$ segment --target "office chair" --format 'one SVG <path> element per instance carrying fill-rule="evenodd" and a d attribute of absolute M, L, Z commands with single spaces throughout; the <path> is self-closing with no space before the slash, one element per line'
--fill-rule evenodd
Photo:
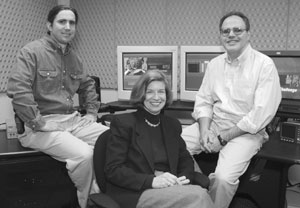
<path fill-rule="evenodd" d="M 98 100 L 100 103 L 100 107 L 98 111 L 98 113 L 105 112 L 109 112 L 109 106 L 106 104 L 101 102 L 101 87 L 100 78 L 96 76 L 89 76 L 95 81 L 95 85 L 96 93 L 98 96 L 97 102 Z M 82 115 L 86 114 L 86 110 L 82 108 L 82 104 L 81 104 L 84 99 L 83 97 L 79 96 L 79 105 L 78 110 Z"/>
<path fill-rule="evenodd" d="M 105 176 L 104 169 L 106 158 L 106 148 L 107 142 L 110 137 L 111 133 L 109 128 L 108 130 L 101 134 L 95 144 L 94 149 L 93 162 L 94 160 L 94 168 L 96 180 L 99 187 L 101 191 L 101 193 L 91 194 L 89 198 L 89 203 L 88 201 L 89 208 L 120 208 L 120 206 L 109 196 L 105 194 L 106 192 L 106 181 Z"/>
<path fill-rule="evenodd" d="M 96 93 L 98 94 L 98 100 L 100 103 L 100 107 L 98 111 L 98 113 L 109 112 L 110 112 L 110 106 L 106 104 L 101 102 L 101 89 L 100 78 L 96 76 L 90 76 L 95 82 Z M 98 123 L 103 123 L 101 124 L 106 125 L 106 122 L 110 122 L 112 118 L 110 114 L 104 114 L 106 115 L 102 115 L 99 119 L 98 117 L 97 120 Z"/>
<path fill-rule="evenodd" d="M 106 190 L 106 182 L 104 170 L 105 163 L 106 157 L 106 148 L 107 142 L 110 137 L 111 133 L 110 129 L 109 129 L 105 131 L 105 132 L 101 134 L 95 144 L 94 149 L 93 162 L 94 160 L 94 168 L 96 180 L 99 187 L 101 191 L 101 193 L 95 194 L 90 195 L 89 202 L 89 208 L 118 208 L 119 206 L 111 197 L 105 194 Z M 198 172 L 194 172 L 194 184 L 200 185 L 202 187 L 208 189 L 210 182 L 208 177 Z"/>

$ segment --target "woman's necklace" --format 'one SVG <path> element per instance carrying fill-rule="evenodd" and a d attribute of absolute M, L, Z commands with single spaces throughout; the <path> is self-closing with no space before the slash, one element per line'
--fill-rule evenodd
<path fill-rule="evenodd" d="M 145 122 L 151 127 L 156 127 L 160 125 L 160 119 L 157 124 L 153 124 L 145 118 Z"/>

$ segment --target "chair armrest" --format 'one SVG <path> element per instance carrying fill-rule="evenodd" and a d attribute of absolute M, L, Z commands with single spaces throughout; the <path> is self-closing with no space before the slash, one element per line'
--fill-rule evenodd
<path fill-rule="evenodd" d="M 18 135 L 19 134 L 23 134 L 25 131 L 25 125 L 24 121 L 22 121 L 20 117 L 15 113 L 14 117 L 17 130 Z"/>
<path fill-rule="evenodd" d="M 101 103 L 99 108 L 98 113 L 105 112 L 110 112 L 110 106 L 106 104 L 102 103 Z M 74 107 L 80 114 L 85 115 L 87 113 L 86 109 L 79 107 L 81 106 L 76 106 Z"/>
<path fill-rule="evenodd" d="M 98 111 L 98 113 L 103 112 L 110 112 L 110 106 L 108 104 L 102 103 L 101 102 L 100 107 Z"/>
<path fill-rule="evenodd" d="M 208 189 L 210 184 L 210 182 L 209 178 L 205 175 L 201 173 L 197 172 L 194 172 L 194 177 L 193 184 L 198 185 L 199 185 L 204 188 Z"/>
<path fill-rule="evenodd" d="M 116 201 L 115 201 L 109 196 L 104 193 L 98 193 L 94 194 L 91 194 L 89 197 L 90 202 L 88 203 L 92 203 L 89 205 L 95 206 L 99 208 L 120 208 Z"/>

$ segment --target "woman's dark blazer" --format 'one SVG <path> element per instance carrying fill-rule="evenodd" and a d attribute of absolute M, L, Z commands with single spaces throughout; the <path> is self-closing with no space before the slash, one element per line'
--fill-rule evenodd
<path fill-rule="evenodd" d="M 137 112 L 124 114 L 115 115 L 110 126 L 112 135 L 107 144 L 106 161 L 105 172 L 107 181 L 109 181 L 107 185 L 107 194 L 113 198 L 120 204 L 122 208 L 127 207 L 131 208 L 136 207 L 137 202 L 142 192 L 146 189 L 152 188 L 152 183 L 154 176 L 154 168 L 153 155 L 151 147 L 151 139 L 147 133 L 152 127 L 145 125 L 144 117 L 142 112 L 139 109 Z M 161 128 L 168 158 L 171 173 L 179 177 L 184 175 L 192 181 L 193 181 L 194 166 L 192 158 L 186 148 L 185 142 L 181 137 L 182 128 L 178 120 L 164 115 L 160 115 Z"/>

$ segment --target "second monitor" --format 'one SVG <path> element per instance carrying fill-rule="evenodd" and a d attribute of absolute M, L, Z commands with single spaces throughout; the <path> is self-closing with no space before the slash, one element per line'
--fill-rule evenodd
<path fill-rule="evenodd" d="M 225 52 L 222 46 L 181 46 L 181 66 L 180 71 L 181 69 L 180 80 L 180 100 L 187 101 L 194 101 L 197 92 L 202 84 L 202 80 L 208 64 L 211 59 Z"/>

